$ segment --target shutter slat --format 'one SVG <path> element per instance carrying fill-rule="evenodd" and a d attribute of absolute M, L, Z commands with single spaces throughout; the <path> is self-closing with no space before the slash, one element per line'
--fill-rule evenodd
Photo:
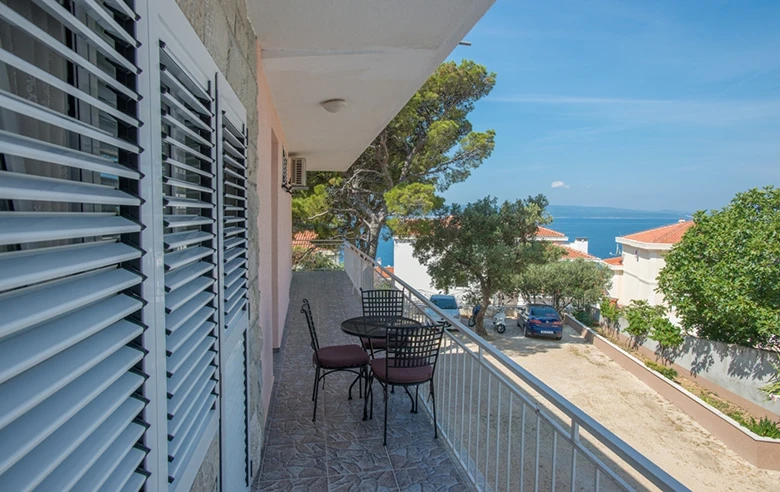
<path fill-rule="evenodd" d="M 242 258 L 233 258 L 225 263 L 224 273 L 227 277 L 229 275 L 238 268 L 242 266 L 246 263 L 246 259 Z"/>
<path fill-rule="evenodd" d="M 222 125 L 223 129 L 227 130 L 231 136 L 236 141 L 240 142 L 241 146 L 245 141 L 245 137 L 242 131 L 231 122 L 230 119 L 225 116 L 225 112 L 223 110 L 222 115 Z"/>
<path fill-rule="evenodd" d="M 172 426 L 178 417 L 179 418 L 189 410 L 189 406 L 183 404 L 193 405 L 199 400 L 196 397 L 208 384 L 214 374 L 214 367 L 209 365 L 200 365 L 194 367 L 193 373 L 189 374 L 182 386 L 182 390 L 170 397 L 168 403 L 168 417 Z M 176 427 L 168 427 L 172 429 L 171 435 L 175 435 Z"/>
<path fill-rule="evenodd" d="M 163 122 L 174 127 L 180 131 L 184 132 L 187 137 L 197 142 L 197 144 L 210 148 L 214 146 L 211 142 L 203 138 L 203 137 L 169 114 L 165 114 L 162 118 Z"/>
<path fill-rule="evenodd" d="M 182 163 L 170 157 L 165 157 L 163 161 L 167 164 L 182 170 L 198 174 L 205 177 L 212 178 L 215 176 L 211 171 L 198 168 L 188 164 Z"/>
<path fill-rule="evenodd" d="M 224 184 L 232 188 L 243 191 L 246 191 L 246 187 L 239 184 L 231 181 L 225 180 Z"/>
<path fill-rule="evenodd" d="M 207 339 L 200 343 L 188 358 L 185 367 L 189 368 L 189 371 L 181 371 L 169 377 L 167 390 L 169 395 L 175 395 L 181 388 L 187 377 L 195 367 L 199 367 L 205 364 L 210 364 L 216 355 L 216 351 L 210 350 L 214 342 Z"/>
<path fill-rule="evenodd" d="M 136 145 L 128 141 L 117 138 L 106 131 L 97 128 L 81 121 L 20 97 L 4 90 L 0 90 L 0 106 L 6 109 L 58 127 L 114 146 L 132 153 L 138 153 L 141 149 Z"/>
<path fill-rule="evenodd" d="M 242 245 L 246 243 L 246 239 L 244 238 L 238 237 L 234 237 L 232 238 L 224 241 L 224 249 L 227 250 L 231 249 L 237 246 Z"/>
<path fill-rule="evenodd" d="M 166 338 L 166 350 L 170 353 L 175 353 L 197 330 L 205 322 L 214 314 L 215 309 L 208 307 L 203 307 L 193 314 L 181 325 L 181 329 L 173 330 Z"/>
<path fill-rule="evenodd" d="M 121 460 L 115 466 L 111 475 L 100 488 L 100 492 L 114 492 L 122 489 L 128 481 L 134 475 L 137 468 L 146 456 L 146 452 L 136 448 L 131 448 L 127 454 L 123 456 Z"/>
<path fill-rule="evenodd" d="M 6 471 L 60 427 L 64 425 L 84 425 L 101 418 L 112 406 L 115 408 L 143 383 L 143 377 L 126 371 L 143 357 L 143 352 L 127 348 L 127 351 L 117 352 L 80 377 L 77 384 L 72 384 L 57 393 L 19 419 L 11 426 L 0 430 L 0 442 L 5 443 L 0 449 L 0 475 Z M 85 418 L 70 421 L 78 413 Z"/>
<path fill-rule="evenodd" d="M 207 117 L 212 115 L 210 111 L 205 107 L 203 103 L 172 74 L 168 71 L 166 67 L 162 67 L 160 71 L 160 75 L 163 83 L 168 86 L 169 90 L 185 103 L 189 105 L 193 110 Z"/>
<path fill-rule="evenodd" d="M 107 236 L 140 231 L 141 226 L 126 218 L 111 214 L 93 213 L 84 213 L 72 214 L 65 212 L 61 213 L 25 212 L 13 212 L 9 213 L 0 213 L 0 245 L 78 238 L 84 237 Z"/>
<path fill-rule="evenodd" d="M 208 217 L 200 215 L 174 215 L 164 215 L 163 219 L 165 227 L 174 228 L 207 225 L 211 224 L 215 221 Z"/>
<path fill-rule="evenodd" d="M 246 229 L 242 227 L 228 227 L 224 229 L 224 235 L 225 237 L 229 237 L 246 232 Z"/>
<path fill-rule="evenodd" d="M 236 323 L 240 316 L 247 316 L 242 313 L 247 302 L 245 298 L 242 297 L 238 299 L 238 302 L 233 305 L 231 309 L 229 309 L 225 317 L 225 323 L 228 330 L 233 327 Z"/>
<path fill-rule="evenodd" d="M 231 169 L 226 167 L 224 170 L 225 173 L 245 183 L 245 181 L 246 181 L 244 176 Z"/>
<path fill-rule="evenodd" d="M 45 177 L 0 171 L 0 198 L 16 200 L 34 200 L 58 202 L 89 203 L 95 203 L 111 205 L 122 205 L 135 206 L 140 205 L 140 199 L 122 191 L 109 186 Z"/>
<path fill-rule="evenodd" d="M 227 199 L 230 199 L 244 202 L 246 199 L 245 197 L 233 194 L 225 193 L 224 197 Z"/>
<path fill-rule="evenodd" d="M 127 323 L 113 325 L 23 373 L 0 387 L 0 430 L 25 413 L 105 359 L 125 346 L 131 340 L 142 333 L 142 327 Z"/>
<path fill-rule="evenodd" d="M 70 491 L 81 478 L 88 472 L 91 467 L 110 447 L 123 448 L 132 447 L 144 433 L 145 427 L 133 422 L 131 420 L 143 410 L 144 404 L 139 400 L 130 397 L 74 451 L 40 484 L 40 489 L 46 491 Z"/>
<path fill-rule="evenodd" d="M 242 141 L 240 141 L 238 137 L 233 133 L 228 125 L 223 124 L 223 135 L 226 141 L 236 148 L 239 149 L 243 148 L 244 145 Z M 223 117 L 223 122 L 228 120 Z"/>
<path fill-rule="evenodd" d="M 225 255 L 225 261 L 229 262 L 238 257 L 246 254 L 246 249 L 241 247 L 235 247 L 230 249 L 226 248 Z"/>
<path fill-rule="evenodd" d="M 191 430 L 197 423 L 199 417 L 209 406 L 209 401 L 214 402 L 209 398 L 216 385 L 216 381 L 206 378 L 204 386 L 195 388 L 193 397 L 188 400 L 189 406 L 183 410 L 180 415 L 169 420 L 169 436 L 171 436 L 169 443 L 169 454 L 176 456 L 184 443 L 188 442 L 188 437 L 192 437 Z"/>
<path fill-rule="evenodd" d="M 213 255 L 214 251 L 213 249 L 201 246 L 189 247 L 188 248 L 172 252 L 166 253 L 164 257 L 164 260 L 166 268 L 173 270 L 211 255 Z"/>
<path fill-rule="evenodd" d="M 181 348 L 167 357 L 167 364 L 166 368 L 168 373 L 173 375 L 180 369 L 187 358 L 190 355 L 198 348 L 201 343 L 208 338 L 212 344 L 214 339 L 208 335 L 213 331 L 214 323 L 208 322 L 196 329 L 196 330 L 183 345 Z"/>
<path fill-rule="evenodd" d="M 165 202 L 164 206 L 168 207 L 183 208 L 193 208 L 210 209 L 214 208 L 213 204 L 208 202 L 204 202 L 199 200 L 181 197 L 176 197 L 164 196 Z"/>
<path fill-rule="evenodd" d="M 77 415 L 71 425 L 62 427 L 21 460 L 7 473 L 0 477 L 0 490 L 28 491 L 47 480 L 65 465 L 60 465 L 81 445 L 94 438 L 106 439 L 106 447 L 117 438 L 111 434 L 124 431 L 127 436 L 119 443 L 126 449 L 132 446 L 143 434 L 144 427 L 129 422 L 143 409 L 144 405 L 140 400 L 130 398 L 124 400 L 121 404 L 105 421 L 95 420 L 87 413 Z M 50 488 L 42 484 L 39 490 L 67 490 L 63 487 Z M 106 424 L 113 426 L 106 429 Z M 79 418 L 82 422 L 75 422 Z"/>
<path fill-rule="evenodd" d="M 141 70 L 120 54 L 104 40 L 98 36 L 96 32 L 86 26 L 61 5 L 52 0 L 33 0 L 36 4 L 80 37 L 85 40 L 114 62 L 122 67 L 127 71 L 134 74 L 138 74 Z M 137 47 L 137 41 L 125 33 L 130 40 L 125 42 L 133 47 Z M 83 0 L 79 0 L 80 4 L 85 2 Z"/>
<path fill-rule="evenodd" d="M 132 179 L 139 179 L 140 176 L 138 172 L 104 158 L 91 154 L 22 136 L 0 130 L 0 153 L 8 154 L 20 157 L 62 165 L 87 171 L 92 171 L 111 174 Z"/>
<path fill-rule="evenodd" d="M 0 339 L 16 332 L 109 296 L 140 283 L 143 279 L 138 275 L 122 268 L 118 269 L 101 270 L 71 277 L 32 288 L 22 289 L 0 297 L 0 313 L 3 313 L 3 323 L 0 327 Z"/>
<path fill-rule="evenodd" d="M 210 233 L 202 231 L 186 231 L 182 232 L 165 234 L 163 240 L 166 248 L 177 248 L 210 240 L 215 236 Z"/>
<path fill-rule="evenodd" d="M 128 18 L 134 20 L 138 20 L 138 15 L 122 0 L 104 0 L 104 3 L 110 6 L 116 10 L 116 11 L 120 12 Z"/>
<path fill-rule="evenodd" d="M 70 49 L 37 26 L 20 15 L 4 4 L 0 2 L 0 17 L 10 24 L 15 25 L 54 51 L 58 54 L 96 77 L 113 89 L 119 92 L 133 101 L 137 101 L 141 98 L 138 94 L 117 80 L 114 76 L 110 75 L 74 51 Z"/>
<path fill-rule="evenodd" d="M 208 101 L 209 103 L 213 101 L 212 96 L 204 88 L 200 86 L 184 67 L 180 64 L 176 58 L 167 48 L 162 42 L 160 48 L 160 55 L 161 63 L 166 69 L 171 74 L 188 89 L 191 93 L 196 94 L 198 98 Z"/>
<path fill-rule="evenodd" d="M 73 488 L 74 491 L 92 491 L 99 490 L 106 484 L 125 457 L 129 455 L 134 459 L 142 460 L 145 455 L 145 453 L 137 448 L 132 448 L 116 446 L 108 449 L 86 473 Z"/>
<path fill-rule="evenodd" d="M 228 289 L 232 286 L 237 282 L 243 278 L 245 278 L 246 270 L 242 268 L 234 271 L 230 275 L 226 275 L 225 280 L 225 288 Z"/>
<path fill-rule="evenodd" d="M 127 244 L 111 241 L 106 241 L 38 249 L 0 254 L 0 271 L 4 272 L 0 279 L 0 291 L 7 290 L 49 280 L 138 258 L 142 255 L 141 251 Z"/>
<path fill-rule="evenodd" d="M 147 479 L 145 475 L 135 472 L 130 477 L 125 485 L 120 492 L 137 492 L 142 489 L 143 486 Z"/>
<path fill-rule="evenodd" d="M 244 287 L 236 292 L 231 296 L 229 302 L 226 295 L 226 306 L 225 311 L 230 312 L 243 300 L 247 291 Z"/>
<path fill-rule="evenodd" d="M 210 292 L 203 292 L 194 297 L 179 309 L 172 313 L 166 315 L 166 332 L 170 334 L 175 333 L 185 322 L 198 313 L 200 309 L 207 305 L 215 296 L 215 294 Z"/>
<path fill-rule="evenodd" d="M 239 152 L 234 150 L 228 154 L 223 155 L 223 161 L 231 165 L 242 172 L 246 171 L 246 167 L 234 159 L 237 158 L 243 160 L 244 156 L 238 153 Z M 228 149 L 233 147 L 227 146 L 224 148 Z M 233 154 L 232 156 L 229 154 Z"/>
<path fill-rule="evenodd" d="M 131 329 L 138 325 L 122 319 L 143 307 L 141 301 L 121 295 L 110 298 L 31 329 L 20 335 L 8 339 L 0 343 L 0 353 L 4 354 L 0 361 L 0 383 L 3 383 L 88 337 L 114 324 L 124 325 L 124 329 Z"/>
<path fill-rule="evenodd" d="M 214 162 L 213 158 L 191 147 L 184 143 L 169 135 L 163 136 L 163 143 L 173 146 L 186 153 L 204 162 L 205 163 L 210 164 Z M 0 98 L 0 102 L 2 102 L 2 98 Z"/>
<path fill-rule="evenodd" d="M 213 193 L 213 190 L 211 188 L 204 186 L 191 182 L 181 180 L 168 177 L 164 177 L 164 184 L 176 187 L 194 190 L 206 193 Z"/>
<path fill-rule="evenodd" d="M 41 69 L 21 58 L 16 56 L 5 50 L 0 48 L 0 61 L 16 68 L 64 92 L 75 96 L 79 99 L 129 125 L 136 128 L 140 127 L 140 121 L 82 90 Z"/>
<path fill-rule="evenodd" d="M 198 262 L 189 265 L 183 268 L 172 271 L 165 274 L 165 285 L 166 291 L 174 291 L 203 274 L 211 271 L 215 268 L 213 264 L 206 262 Z"/>
<path fill-rule="evenodd" d="M 77 0 L 78 3 L 85 6 L 93 19 L 104 29 L 127 44 L 133 47 L 139 47 L 140 43 L 114 20 L 105 9 L 100 6 L 93 0 Z"/>
<path fill-rule="evenodd" d="M 193 424 L 190 428 L 192 430 L 187 434 L 188 439 L 181 448 L 179 453 L 173 461 L 169 469 L 169 475 L 175 479 L 179 477 L 194 451 L 199 441 L 205 432 L 211 418 L 214 414 L 212 407 L 216 400 L 216 395 L 211 395 Z"/>
<path fill-rule="evenodd" d="M 166 312 L 170 313 L 176 310 L 182 306 L 188 301 L 195 297 L 199 293 L 207 289 L 213 285 L 215 281 L 211 278 L 205 277 L 199 277 L 180 288 L 175 291 L 166 294 L 165 299 Z"/>
<path fill-rule="evenodd" d="M 168 105 L 171 110 L 176 110 L 186 117 L 185 120 L 204 131 L 212 131 L 211 127 L 207 124 L 194 112 L 187 107 L 180 101 L 168 92 L 161 92 L 161 99 L 164 104 Z"/>

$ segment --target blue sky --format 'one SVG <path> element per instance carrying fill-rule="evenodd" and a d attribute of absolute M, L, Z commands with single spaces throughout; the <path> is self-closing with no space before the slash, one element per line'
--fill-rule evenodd
<path fill-rule="evenodd" d="M 444 192 L 447 200 L 465 203 L 489 194 L 506 200 L 544 192 L 552 204 L 606 206 L 651 210 L 672 209 L 691 211 L 725 206 L 736 192 L 780 182 L 780 1 L 614 1 L 590 0 L 545 2 L 498 0 L 465 39 L 474 45 L 455 49 L 450 59 L 472 58 L 498 74 L 497 85 L 488 97 L 480 101 L 470 117 L 476 130 L 495 129 L 497 133 L 495 153 L 466 181 Z"/>

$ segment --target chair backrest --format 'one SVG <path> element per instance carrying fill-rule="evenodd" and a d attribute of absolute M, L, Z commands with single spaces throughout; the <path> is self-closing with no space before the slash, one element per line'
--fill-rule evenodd
<path fill-rule="evenodd" d="M 399 317 L 404 315 L 404 296 L 402 291 L 391 289 L 378 289 L 376 290 L 369 290 L 361 291 L 362 301 L 363 316 L 388 317 Z"/>
<path fill-rule="evenodd" d="M 311 346 L 316 353 L 319 349 L 319 345 L 311 309 L 308 299 L 303 299 L 303 303 L 302 305 L 301 312 L 305 315 L 311 339 Z"/>
<path fill-rule="evenodd" d="M 411 368 L 427 366 L 432 366 L 434 371 L 437 361 L 444 328 L 439 325 L 424 325 L 415 327 L 388 327 L 386 338 L 386 367 L 397 367 Z"/>

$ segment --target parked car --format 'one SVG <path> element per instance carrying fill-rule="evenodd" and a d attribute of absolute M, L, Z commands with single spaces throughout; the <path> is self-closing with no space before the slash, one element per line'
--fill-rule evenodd
<path fill-rule="evenodd" d="M 455 319 L 460 320 L 460 310 L 456 298 L 451 295 L 440 295 L 433 295 L 430 297 L 430 301 L 446 314 Z M 429 308 L 426 308 L 426 314 L 435 322 L 444 324 L 448 324 L 444 318 Z"/>
<path fill-rule="evenodd" d="M 518 326 L 524 328 L 524 336 L 543 336 L 552 337 L 559 340 L 562 338 L 563 328 L 562 320 L 558 312 L 551 306 L 543 304 L 529 304 L 526 308 L 522 310 L 522 314 L 518 318 Z"/>

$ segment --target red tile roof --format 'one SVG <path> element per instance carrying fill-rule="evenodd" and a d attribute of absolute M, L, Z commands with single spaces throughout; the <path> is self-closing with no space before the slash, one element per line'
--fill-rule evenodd
<path fill-rule="evenodd" d="M 620 266 L 623 265 L 623 260 L 622 256 L 620 257 L 615 257 L 609 258 L 602 260 L 607 264 Z"/>
<path fill-rule="evenodd" d="M 564 249 L 565 253 L 562 259 L 568 259 L 568 260 L 580 258 L 590 260 L 596 260 L 597 257 L 584 253 L 569 246 L 561 245 L 556 245 L 556 246 Z"/>
<path fill-rule="evenodd" d="M 384 267 L 385 272 L 379 267 L 375 267 L 375 271 L 380 274 L 382 278 L 390 279 L 391 278 L 385 271 L 390 272 L 388 273 L 394 274 L 394 267 L 392 266 L 387 266 L 389 267 Z"/>
<path fill-rule="evenodd" d="M 315 231 L 307 230 L 304 231 L 299 231 L 294 234 L 292 242 L 292 246 L 311 247 L 312 245 L 311 241 L 318 239 L 318 235 Z"/>
<path fill-rule="evenodd" d="M 694 225 L 694 222 L 689 220 L 665 226 L 624 236 L 622 238 L 641 242 L 661 244 L 675 244 L 680 241 L 685 232 Z"/>
<path fill-rule="evenodd" d="M 536 237 L 566 237 L 564 234 L 545 227 L 538 227 Z"/>

